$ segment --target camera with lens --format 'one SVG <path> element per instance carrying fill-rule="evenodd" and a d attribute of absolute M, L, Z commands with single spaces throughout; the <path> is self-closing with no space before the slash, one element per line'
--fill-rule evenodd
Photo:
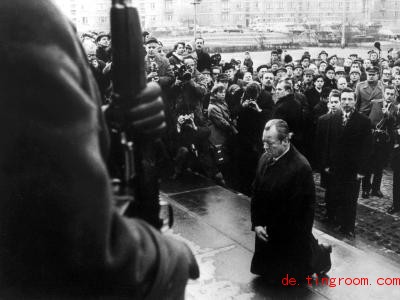
<path fill-rule="evenodd" d="M 186 114 L 188 115 L 183 115 L 179 116 L 178 121 L 179 123 L 183 125 L 186 124 L 191 124 L 194 118 L 194 115 L 192 114 Z"/>
<path fill-rule="evenodd" d="M 176 68 L 175 71 L 175 77 L 180 80 L 183 81 L 188 81 L 192 79 L 192 73 L 190 69 L 185 65 L 183 65 L 181 66 Z"/>
<path fill-rule="evenodd" d="M 251 107 L 256 107 L 256 100 L 252 99 L 249 99 L 248 106 Z"/>

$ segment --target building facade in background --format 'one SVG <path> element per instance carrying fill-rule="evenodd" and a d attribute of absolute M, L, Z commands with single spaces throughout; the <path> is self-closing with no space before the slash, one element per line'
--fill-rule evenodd
<path fill-rule="evenodd" d="M 56 4 L 58 4 L 61 9 L 71 20 L 77 28 L 78 32 L 93 31 L 109 31 L 110 23 L 110 17 L 109 19 L 111 0 L 54 0 Z"/>
<path fill-rule="evenodd" d="M 385 26 L 391 28 L 395 30 L 397 28 L 396 32 L 399 32 L 400 28 L 399 29 L 400 23 L 400 0 L 374 0 L 373 5 L 373 9 L 371 13 L 373 20 L 380 23 Z"/>
<path fill-rule="evenodd" d="M 137 7 L 140 15 L 142 27 L 147 29 L 158 28 L 164 28 L 189 27 L 193 26 L 195 13 L 194 2 L 197 3 L 197 24 L 201 26 L 218 27 L 235 26 L 248 27 L 256 23 L 261 23 L 272 25 L 285 23 L 306 24 L 325 24 L 342 22 L 344 14 L 348 23 L 367 22 L 381 22 L 384 26 L 393 27 L 399 25 L 400 9 L 400 0 L 272 0 L 133 0 L 133 4 Z M 98 31 L 109 31 L 109 11 L 112 0 L 54 0 L 75 24 L 80 32 L 91 30 Z"/>

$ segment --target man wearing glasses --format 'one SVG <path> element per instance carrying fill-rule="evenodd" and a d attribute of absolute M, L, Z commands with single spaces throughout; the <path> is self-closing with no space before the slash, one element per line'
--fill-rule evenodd
<path fill-rule="evenodd" d="M 392 80 L 392 72 L 390 68 L 384 68 L 382 71 L 382 82 L 386 87 L 386 85 L 390 85 Z"/>

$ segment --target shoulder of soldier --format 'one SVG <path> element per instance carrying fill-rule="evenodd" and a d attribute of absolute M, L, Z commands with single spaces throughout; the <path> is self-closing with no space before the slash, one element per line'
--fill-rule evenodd
<path fill-rule="evenodd" d="M 68 47 L 68 39 L 72 34 L 76 36 L 76 32 L 71 23 L 51 1 L 47 0 L 26 1 L 22 0 L 4 0 L 0 2 L 0 6 L 2 25 L 0 29 L 2 40 L 21 41 L 25 42 L 44 43 L 49 40 L 49 35 L 54 41 L 58 41 L 64 43 L 63 47 Z"/>

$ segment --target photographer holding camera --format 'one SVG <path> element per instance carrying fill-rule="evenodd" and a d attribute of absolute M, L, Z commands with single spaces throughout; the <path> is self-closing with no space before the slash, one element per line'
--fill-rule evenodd
<path fill-rule="evenodd" d="M 159 45 L 158 40 L 154 37 L 149 37 L 145 43 L 147 54 L 145 58 L 146 69 L 147 77 L 147 82 L 154 81 L 159 83 L 163 90 L 169 87 L 173 84 L 174 80 L 174 75 L 170 68 L 170 64 L 167 58 L 163 57 L 158 53 Z"/>
<path fill-rule="evenodd" d="M 210 144 L 208 140 L 210 133 L 209 129 L 204 126 L 197 126 L 195 123 L 195 117 L 193 113 L 190 114 L 180 115 L 177 120 L 178 146 L 177 154 L 175 158 L 175 163 L 173 179 L 182 176 L 186 168 L 190 168 L 192 170 L 197 171 L 213 179 L 219 184 L 225 184 L 222 174 L 219 171 L 217 167 L 210 151 Z"/>
<path fill-rule="evenodd" d="M 175 107 L 177 130 L 177 154 L 175 158 L 175 172 L 174 177 L 181 175 L 185 168 L 189 166 L 222 183 L 222 176 L 218 171 L 213 160 L 210 150 L 210 144 L 208 140 L 210 134 L 210 130 L 207 126 L 207 120 L 203 113 L 203 104 L 202 100 L 207 91 L 206 85 L 206 81 L 203 76 L 196 68 L 196 61 L 191 55 L 184 58 L 184 65 L 176 70 L 176 80 L 173 89 L 174 97 L 176 100 L 176 107 Z"/>
<path fill-rule="evenodd" d="M 261 88 L 257 82 L 250 82 L 247 86 L 242 96 L 240 109 L 238 113 L 237 126 L 238 131 L 237 140 L 237 145 L 235 149 L 237 169 L 237 189 L 243 193 L 249 195 L 251 191 L 251 186 L 255 176 L 255 172 L 259 158 L 263 152 L 262 135 L 266 122 L 270 119 L 274 103 L 270 94 Z M 270 73 L 263 74 L 267 77 L 269 76 L 265 75 Z M 265 79 L 263 75 L 263 82 Z"/>
<path fill-rule="evenodd" d="M 191 56 L 186 56 L 183 61 L 184 65 L 179 68 L 176 72 L 176 80 L 173 89 L 173 93 L 176 103 L 176 115 L 189 114 L 193 113 L 195 122 L 199 126 L 206 126 L 206 120 L 203 114 L 203 109 L 202 100 L 207 91 L 207 83 L 204 77 L 196 68 L 196 60 Z"/>

